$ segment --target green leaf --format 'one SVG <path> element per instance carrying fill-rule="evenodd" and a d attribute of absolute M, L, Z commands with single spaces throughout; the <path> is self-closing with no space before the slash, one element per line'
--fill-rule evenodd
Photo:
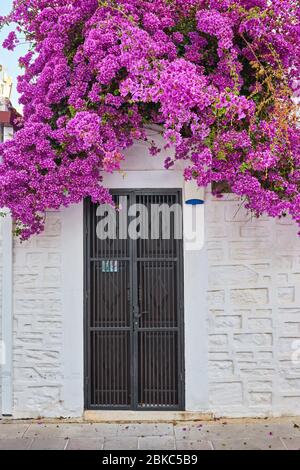
<path fill-rule="evenodd" d="M 223 108 L 218 108 L 214 111 L 212 112 L 218 117 L 222 117 L 226 114 L 227 110 L 225 107 L 221 107 Z"/>
<path fill-rule="evenodd" d="M 68 106 L 68 107 L 71 118 L 73 118 L 76 114 L 76 109 L 71 105 Z"/>
<path fill-rule="evenodd" d="M 226 155 L 224 151 L 219 151 L 217 154 L 217 159 L 220 160 L 227 161 Z"/>
<path fill-rule="evenodd" d="M 248 164 L 250 163 L 244 162 L 243 162 L 240 167 L 240 171 L 243 173 L 247 170 L 251 168 L 252 167 Z"/>
<path fill-rule="evenodd" d="M 102 124 L 106 124 L 109 120 L 111 117 L 112 116 L 108 113 L 104 113 L 101 120 Z"/>
<path fill-rule="evenodd" d="M 225 144 L 225 148 L 230 151 L 233 151 L 234 150 L 234 146 L 233 143 L 229 142 Z"/>

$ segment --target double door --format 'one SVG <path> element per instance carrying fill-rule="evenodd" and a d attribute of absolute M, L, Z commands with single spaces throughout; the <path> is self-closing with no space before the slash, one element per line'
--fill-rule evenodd
<path fill-rule="evenodd" d="M 106 239 L 100 239 L 97 235 L 97 228 L 107 214 L 99 217 L 96 206 L 87 200 L 85 206 L 85 224 L 86 232 L 85 255 L 85 296 L 86 300 L 85 317 L 85 391 L 86 409 L 102 409 L 163 410 L 170 409 L 179 410 L 184 408 L 183 311 L 183 284 L 182 239 L 176 235 L 176 221 L 173 213 L 168 211 L 160 217 L 170 216 L 167 238 L 160 227 L 153 239 L 151 230 L 153 221 L 151 211 L 154 206 L 172 207 L 181 204 L 181 192 L 177 190 L 121 190 L 112 192 L 116 206 L 116 215 L 111 233 Z M 140 232 L 140 236 L 124 235 L 124 222 L 129 230 L 131 223 Z M 132 206 L 145 208 L 142 212 L 136 211 L 134 220 L 131 208 L 128 216 L 124 218 L 124 210 L 128 211 Z M 167 221 L 161 220 L 162 225 Z"/>

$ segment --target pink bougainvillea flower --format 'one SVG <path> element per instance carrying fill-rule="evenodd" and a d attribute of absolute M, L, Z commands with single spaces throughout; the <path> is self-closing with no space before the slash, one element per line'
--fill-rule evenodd
<path fill-rule="evenodd" d="M 145 129 L 150 124 L 160 125 L 166 148 L 174 147 L 174 157 L 165 160 L 165 169 L 172 167 L 177 159 L 186 160 L 184 178 L 195 179 L 200 187 L 213 183 L 217 197 L 221 195 L 218 184 L 225 183 L 246 201 L 246 207 L 258 216 L 265 213 L 275 218 L 288 214 L 300 225 L 300 133 L 294 96 L 300 74 L 300 3 L 294 0 L 120 0 L 14 0 L 11 14 L 0 22 L 16 25 L 15 31 L 10 32 L 3 46 L 10 50 L 23 39 L 32 43 L 31 51 L 19 60 L 24 72 L 18 79 L 18 90 L 24 111 L 13 140 L 1 145 L 0 182 L 0 206 L 10 208 L 20 236 L 24 239 L 43 230 L 45 211 L 78 202 L 87 197 L 98 203 L 112 202 L 109 192 L 102 184 L 103 172 L 118 171 L 125 150 L 137 139 L 147 140 Z M 149 154 L 155 157 L 160 151 L 155 142 L 148 140 Z"/>

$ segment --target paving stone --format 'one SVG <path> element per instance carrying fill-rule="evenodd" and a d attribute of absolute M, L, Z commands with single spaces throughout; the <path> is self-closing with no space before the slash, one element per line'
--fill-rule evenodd
<path fill-rule="evenodd" d="M 100 438 L 105 437 L 109 437 L 113 438 L 117 436 L 119 425 L 117 424 L 112 424 L 105 423 L 101 424 L 88 424 L 76 425 L 76 428 L 72 424 L 68 426 L 67 432 L 69 437 L 83 437 L 81 438 L 95 437 Z"/>
<path fill-rule="evenodd" d="M 289 450 L 300 450 L 300 437 L 291 437 L 287 438 L 283 438 L 281 439 L 283 443 L 287 448 Z"/>
<path fill-rule="evenodd" d="M 157 436 L 149 436 L 145 437 L 140 437 L 138 443 L 138 448 L 142 450 L 174 450 L 175 448 L 175 441 L 174 437 L 165 436 L 161 437 Z"/>
<path fill-rule="evenodd" d="M 67 447 L 68 441 L 67 439 L 59 438 L 50 438 L 42 439 L 36 438 L 38 439 L 34 439 L 29 449 L 32 450 L 63 450 Z"/>
<path fill-rule="evenodd" d="M 0 439 L 18 438 L 22 438 L 25 431 L 29 428 L 29 424 L 25 424 L 17 423 L 19 424 L 13 423 L 1 423 L 0 426 Z"/>
<path fill-rule="evenodd" d="M 173 425 L 164 423 L 160 424 L 145 423 L 141 424 L 123 424 L 119 425 L 118 432 L 118 436 L 122 436 L 124 433 L 128 436 L 144 437 L 145 436 L 173 436 Z"/>
<path fill-rule="evenodd" d="M 213 448 L 216 450 L 285 450 L 284 446 L 279 438 L 262 439 L 258 438 L 254 439 L 253 437 L 249 439 L 226 439 L 216 440 L 212 441 Z"/>
<path fill-rule="evenodd" d="M 219 420 L 214 422 L 204 423 L 187 422 L 174 425 L 167 423 L 131 423 L 127 424 L 107 423 L 50 423 L 36 422 L 31 424 L 23 423 L 0 423 L 0 449 L 24 449 L 28 447 L 34 449 L 89 449 L 124 450 L 128 449 L 163 450 L 184 450 L 211 449 L 213 444 L 214 449 L 300 449 L 300 438 L 299 417 L 288 420 L 257 420 L 253 422 L 234 421 Z"/>
<path fill-rule="evenodd" d="M 26 431 L 25 436 L 34 438 L 35 437 L 50 438 L 54 437 L 61 438 L 70 438 L 74 437 L 79 438 L 99 437 L 110 436 L 114 436 L 117 434 L 118 426 L 117 424 L 76 424 L 78 423 L 70 424 L 34 424 L 36 423 L 30 425 L 29 429 Z"/>
<path fill-rule="evenodd" d="M 104 442 L 104 450 L 136 450 L 138 447 L 138 439 L 139 438 L 130 436 L 131 437 L 117 437 L 113 439 L 105 439 Z"/>
<path fill-rule="evenodd" d="M 174 429 L 176 439 L 188 439 L 192 440 L 207 439 L 207 440 L 230 439 L 254 438 L 259 437 L 262 439 L 267 439 L 270 437 L 300 437 L 300 428 L 295 428 L 294 423 L 272 424 L 262 424 L 226 424 L 218 423 L 202 425 L 185 425 L 175 426 Z"/>
<path fill-rule="evenodd" d="M 71 438 L 68 442 L 66 450 L 103 450 L 104 438 Z"/>
<path fill-rule="evenodd" d="M 188 440 L 176 440 L 176 449 L 179 450 L 212 450 L 212 444 L 208 441 L 200 440 L 196 441 Z"/>
<path fill-rule="evenodd" d="M 294 423 L 289 423 L 275 424 L 249 424 L 239 427 L 237 432 L 242 433 L 243 438 L 245 436 L 251 437 L 252 436 L 266 437 L 270 436 L 277 437 L 300 437 L 300 429 L 294 427 Z M 234 433 L 238 425 L 230 424 L 229 429 Z"/>
<path fill-rule="evenodd" d="M 26 439 L 18 438 L 16 439 L 11 438 L 7 439 L 0 439 L 0 450 L 27 450 L 30 445 L 32 441 L 31 439 Z"/>
<path fill-rule="evenodd" d="M 299 428 L 297 423 L 295 427 L 295 423 L 293 422 L 294 423 L 282 424 L 273 424 L 268 427 L 269 431 L 272 432 L 273 435 L 277 437 L 299 437 L 300 439 L 300 426 Z"/>
<path fill-rule="evenodd" d="M 65 427 L 66 425 L 55 424 L 33 423 L 28 428 L 24 435 L 24 437 L 29 438 L 40 438 L 44 439 L 51 438 L 67 437 L 65 434 Z"/>
<path fill-rule="evenodd" d="M 174 427 L 174 431 L 176 439 L 181 440 L 189 439 L 192 440 L 198 440 L 203 438 L 203 436 L 206 436 L 206 428 L 211 429 L 211 426 L 201 425 L 202 424 L 195 425 L 185 424 L 181 424 L 179 425 L 175 425 Z"/>

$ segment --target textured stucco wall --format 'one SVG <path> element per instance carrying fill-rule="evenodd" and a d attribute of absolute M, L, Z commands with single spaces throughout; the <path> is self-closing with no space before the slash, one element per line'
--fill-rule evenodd
<path fill-rule="evenodd" d="M 59 416 L 64 414 L 63 404 L 61 400 L 61 394 L 63 379 L 63 358 L 62 341 L 63 335 L 61 265 L 61 213 L 47 213 L 45 233 L 24 243 L 15 240 L 14 247 L 13 279 L 14 291 L 14 334 L 13 338 L 14 346 L 13 351 L 14 385 L 13 389 L 14 411 L 18 416 L 26 415 L 37 416 L 42 415 Z"/>
<path fill-rule="evenodd" d="M 287 219 L 273 220 L 268 218 L 254 219 L 234 196 L 227 194 L 223 200 L 214 200 L 208 193 L 206 208 L 206 221 L 207 245 L 209 264 L 209 288 L 208 297 L 209 319 L 209 406 L 214 412 L 230 416 L 300 414 L 300 355 L 293 353 L 296 348 L 300 349 L 300 239 L 297 235 L 297 226 Z"/>
<path fill-rule="evenodd" d="M 300 339 L 300 239 L 296 236 L 297 228 L 287 220 L 278 221 L 267 219 L 253 220 L 236 199 L 230 195 L 221 200 L 214 200 L 208 193 L 206 207 L 206 243 L 203 250 L 207 250 L 209 265 L 207 274 L 209 286 L 206 310 L 195 292 L 199 306 L 199 315 L 207 323 L 209 347 L 208 380 L 202 366 L 191 372 L 202 378 L 193 392 L 194 402 L 202 382 L 204 388 L 209 379 L 208 403 L 201 398 L 201 409 L 228 416 L 285 415 L 300 414 L 300 363 L 292 361 L 293 348 Z M 83 404 L 82 394 L 83 384 L 81 351 L 83 334 L 82 293 L 80 282 L 82 275 L 82 264 L 68 265 L 82 258 L 81 211 L 72 219 L 69 211 L 48 213 L 45 233 L 25 243 L 14 242 L 14 347 L 13 360 L 14 387 L 13 391 L 14 417 L 63 416 L 81 416 Z M 203 266 L 199 265 L 199 281 L 203 276 Z M 76 245 L 72 245 L 74 237 L 78 237 Z M 199 358 L 199 364 L 203 364 L 203 358 Z"/>
<path fill-rule="evenodd" d="M 83 232 L 82 204 L 59 212 L 47 212 L 45 232 L 22 243 L 15 238 L 13 252 L 13 286 L 14 292 L 13 315 L 14 322 L 13 335 L 13 414 L 14 418 L 38 417 L 81 416 L 83 411 Z"/>

